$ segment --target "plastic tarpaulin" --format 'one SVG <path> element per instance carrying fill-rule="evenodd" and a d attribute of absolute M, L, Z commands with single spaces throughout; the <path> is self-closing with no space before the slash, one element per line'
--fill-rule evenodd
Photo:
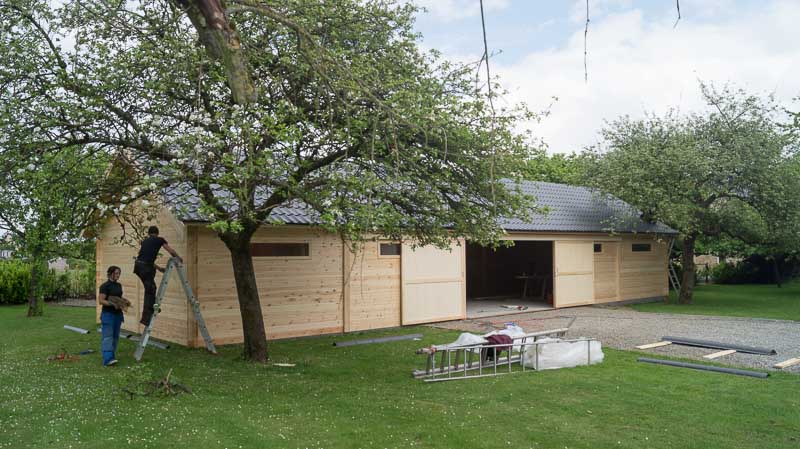
<path fill-rule="evenodd" d="M 560 339 L 543 338 L 538 340 L 539 344 L 526 347 L 522 357 L 522 362 L 525 367 L 540 370 L 565 368 L 600 363 L 604 360 L 604 356 L 600 342 L 595 340 L 564 341 Z"/>
<path fill-rule="evenodd" d="M 438 351 L 443 350 L 460 347 L 467 346 L 486 344 L 488 342 L 485 338 L 469 333 L 462 333 L 456 341 L 447 344 L 437 345 L 432 346 Z"/>

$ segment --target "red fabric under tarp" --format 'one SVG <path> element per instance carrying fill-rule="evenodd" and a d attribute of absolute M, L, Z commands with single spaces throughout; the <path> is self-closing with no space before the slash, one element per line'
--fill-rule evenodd
<path fill-rule="evenodd" d="M 502 351 L 510 351 L 513 340 L 510 336 L 501 334 L 497 334 L 486 337 L 487 341 L 488 339 L 487 345 L 505 345 L 494 348 L 486 348 L 486 359 L 493 359 L 495 353 L 494 349 L 496 349 L 496 353 L 499 357 Z"/>

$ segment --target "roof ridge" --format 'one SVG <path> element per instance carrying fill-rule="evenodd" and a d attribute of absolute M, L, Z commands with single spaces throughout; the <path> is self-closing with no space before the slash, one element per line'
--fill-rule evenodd
<path fill-rule="evenodd" d="M 677 232 L 660 222 L 650 223 L 643 221 L 638 210 L 617 197 L 589 187 L 541 181 L 523 180 L 519 182 L 504 177 L 501 181 L 507 184 L 517 183 L 523 192 L 535 197 L 537 206 L 547 207 L 547 214 L 537 213 L 529 220 L 522 220 L 512 217 L 501 217 L 498 223 L 508 232 L 581 232 L 604 233 L 650 233 L 677 234 Z M 203 222 L 209 221 L 200 211 L 200 198 L 191 185 L 181 191 L 180 187 L 176 186 L 171 197 L 165 193 L 165 201 L 180 221 Z M 270 216 L 270 222 L 275 223 L 306 225 L 320 225 L 318 213 L 305 204 L 291 203 L 275 207 Z"/>

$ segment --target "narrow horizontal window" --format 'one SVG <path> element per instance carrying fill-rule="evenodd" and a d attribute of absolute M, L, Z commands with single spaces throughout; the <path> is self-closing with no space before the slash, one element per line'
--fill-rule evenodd
<path fill-rule="evenodd" d="M 632 252 L 649 252 L 652 250 L 651 245 L 650 243 L 635 243 L 633 244 L 632 245 Z"/>
<path fill-rule="evenodd" d="M 252 257 L 309 257 L 309 243 L 252 243 L 251 246 Z"/>
<path fill-rule="evenodd" d="M 595 243 L 594 246 L 594 253 L 601 253 L 602 251 L 602 244 L 598 243 Z"/>
<path fill-rule="evenodd" d="M 400 243 L 380 243 L 380 256 L 401 256 L 401 247 Z"/>

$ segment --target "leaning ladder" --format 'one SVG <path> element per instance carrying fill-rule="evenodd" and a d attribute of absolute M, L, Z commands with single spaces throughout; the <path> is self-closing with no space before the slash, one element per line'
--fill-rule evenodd
<path fill-rule="evenodd" d="M 680 280 L 671 261 L 672 250 L 674 245 L 675 240 L 674 238 L 670 240 L 668 255 L 668 272 L 669 280 L 674 290 L 679 293 L 681 289 Z"/>
<path fill-rule="evenodd" d="M 133 357 L 138 361 L 140 361 L 150 336 L 153 327 L 157 317 L 160 312 L 160 306 L 166 292 L 170 277 L 173 271 L 176 270 L 182 285 L 188 301 L 192 308 L 197 324 L 206 343 L 207 348 L 213 355 L 217 353 L 215 346 L 206 326 L 200 310 L 200 307 L 188 282 L 185 270 L 178 258 L 172 256 L 169 260 L 157 291 L 154 307 L 154 312 L 149 324 L 145 329 Z"/>

